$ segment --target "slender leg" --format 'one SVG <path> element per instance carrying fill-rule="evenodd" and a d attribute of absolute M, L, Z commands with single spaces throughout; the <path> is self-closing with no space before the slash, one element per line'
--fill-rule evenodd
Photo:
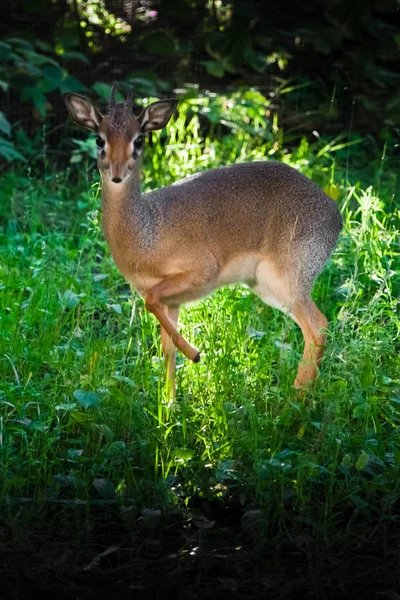
<path fill-rule="evenodd" d="M 265 303 L 286 313 L 300 326 L 304 339 L 304 352 L 298 368 L 298 372 L 293 387 L 304 388 L 316 378 L 319 364 L 323 356 L 325 340 L 325 330 L 328 324 L 326 317 L 321 313 L 312 300 L 308 291 L 302 290 L 299 284 L 299 278 L 294 276 L 290 278 L 280 276 L 272 264 L 265 261 L 257 271 L 257 282 L 253 290 Z"/>
<path fill-rule="evenodd" d="M 304 352 L 298 368 L 298 372 L 293 386 L 297 388 L 302 388 L 306 387 L 308 383 L 314 381 L 317 375 L 317 371 L 324 352 L 326 336 L 325 330 L 327 329 L 328 323 L 327 319 L 319 310 L 311 299 L 302 303 L 296 303 L 293 307 L 293 313 L 301 329 L 305 341 Z"/>
<path fill-rule="evenodd" d="M 176 353 L 176 348 L 166 330 L 161 325 L 161 341 L 166 364 L 166 376 L 167 394 L 168 398 L 174 399 L 176 394 L 175 379 Z M 180 307 L 167 308 L 167 306 L 163 306 L 164 313 L 176 329 L 178 320 Z"/>
<path fill-rule="evenodd" d="M 146 297 L 146 308 L 155 315 L 168 336 L 170 336 L 174 345 L 189 359 L 196 363 L 200 361 L 200 354 L 197 348 L 188 343 L 177 331 L 166 316 L 163 311 L 162 305 L 158 303 L 148 302 Z"/>
<path fill-rule="evenodd" d="M 164 312 L 163 305 L 167 304 L 176 306 L 180 304 L 179 297 L 189 293 L 196 298 L 195 289 L 200 290 L 204 289 L 205 283 L 213 277 L 213 272 L 204 268 L 202 272 L 182 273 L 168 277 L 157 284 L 146 294 L 145 299 L 146 308 L 154 314 L 167 334 L 171 337 L 173 343 L 185 356 L 194 362 L 199 362 L 200 358 L 200 354 L 196 347 L 191 345 L 179 334 L 174 326 Z M 176 303 L 172 300 L 177 297 Z"/>

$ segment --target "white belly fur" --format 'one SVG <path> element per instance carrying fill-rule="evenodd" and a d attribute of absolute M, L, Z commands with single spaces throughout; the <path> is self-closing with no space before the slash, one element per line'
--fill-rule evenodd
<path fill-rule="evenodd" d="M 199 288 L 187 290 L 170 301 L 166 301 L 165 305 L 180 303 L 193 302 L 206 296 L 216 289 L 223 286 L 238 283 L 245 283 L 251 287 L 256 286 L 258 270 L 261 262 L 263 265 L 263 279 L 268 277 L 265 258 L 259 254 L 244 254 L 235 258 L 222 267 L 217 277 L 208 281 L 203 283 Z M 133 286 L 141 295 L 145 296 L 153 287 L 166 278 L 184 272 L 183 265 L 173 261 L 167 266 L 163 264 L 164 275 L 159 277 L 142 273 L 129 274 L 129 281 Z M 271 279 L 273 279 L 273 272 L 271 269 Z"/>
<path fill-rule="evenodd" d="M 263 257 L 255 253 L 251 254 L 245 254 L 237 256 L 226 264 L 221 270 L 218 277 L 218 283 L 216 287 L 237 283 L 244 283 L 252 286 L 256 281 L 256 272 L 259 264 Z"/>

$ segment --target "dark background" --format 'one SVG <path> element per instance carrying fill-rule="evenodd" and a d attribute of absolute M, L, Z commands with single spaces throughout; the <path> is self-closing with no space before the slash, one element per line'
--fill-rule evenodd
<path fill-rule="evenodd" d="M 400 116 L 399 58 L 400 52 L 400 9 L 397 0 L 277 0 L 12 0 L 2 3 L 0 23 L 1 42 L 0 47 L 0 155 L 7 160 L 22 160 L 25 135 L 31 138 L 45 126 L 49 128 L 48 144 L 58 144 L 60 123 L 66 116 L 59 92 L 74 91 L 90 95 L 101 105 L 107 99 L 110 84 L 115 80 L 121 82 L 120 89 L 131 87 L 136 98 L 152 96 L 179 95 L 190 83 L 202 90 L 217 91 L 245 87 L 257 87 L 266 97 L 274 97 L 268 110 L 279 113 L 281 127 L 294 127 L 306 133 L 318 128 L 319 132 L 332 135 L 350 129 L 379 136 L 388 131 L 396 137 Z"/>

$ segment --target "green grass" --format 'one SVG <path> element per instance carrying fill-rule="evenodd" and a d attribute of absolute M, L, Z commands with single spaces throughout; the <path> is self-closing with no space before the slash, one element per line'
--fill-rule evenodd
<path fill-rule="evenodd" d="M 390 523 L 400 502 L 400 477 L 400 211 L 396 208 L 395 181 L 388 171 L 381 174 L 379 193 L 352 180 L 350 153 L 348 182 L 340 175 L 340 164 L 321 142 L 319 159 L 304 142 L 298 150 L 280 157 L 312 176 L 339 199 L 345 223 L 338 247 L 314 287 L 314 298 L 330 322 L 327 349 L 315 387 L 300 400 L 292 386 L 303 347 L 300 331 L 290 319 L 266 306 L 244 287 L 229 287 L 182 311 L 180 329 L 202 352 L 202 362 L 196 366 L 178 356 L 176 403 L 167 402 L 158 327 L 154 317 L 145 311 L 142 298 L 133 293 L 114 266 L 101 232 L 98 178 L 94 169 L 87 184 L 85 161 L 71 165 L 63 172 L 47 177 L 12 171 L 0 178 L 1 207 L 0 252 L 0 503 L 8 508 L 3 518 L 9 524 L 15 511 L 31 502 L 49 505 L 82 502 L 91 506 L 111 504 L 124 514 L 131 510 L 134 524 L 146 509 L 161 509 L 164 514 L 191 507 L 196 497 L 224 503 L 234 498 L 244 512 L 259 509 L 259 532 L 270 535 L 311 522 L 313 529 L 326 537 L 360 519 Z M 188 125 L 182 117 L 170 127 L 171 144 L 166 147 L 155 135 L 144 164 L 144 187 L 149 189 L 202 168 L 269 155 L 277 140 L 260 140 L 250 131 L 203 139 L 196 115 Z"/>

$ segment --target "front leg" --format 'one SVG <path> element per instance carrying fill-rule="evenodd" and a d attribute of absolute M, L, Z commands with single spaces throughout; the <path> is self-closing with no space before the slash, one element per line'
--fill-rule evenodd
<path fill-rule="evenodd" d="M 175 381 L 176 359 L 176 348 L 171 338 L 161 325 L 161 340 L 166 367 L 166 383 L 168 399 L 175 399 L 176 392 Z M 162 309 L 172 324 L 176 329 L 179 315 L 179 306 L 175 308 L 168 307 L 164 305 Z"/>
<path fill-rule="evenodd" d="M 178 332 L 165 313 L 163 306 L 165 299 L 171 299 L 195 288 L 200 287 L 204 280 L 204 276 L 200 278 L 193 273 L 189 274 L 181 273 L 166 278 L 154 286 L 145 296 L 145 302 L 146 308 L 156 316 L 162 327 L 171 339 L 174 345 L 188 358 L 196 363 L 200 361 L 200 354 L 197 348 L 188 343 Z"/>

